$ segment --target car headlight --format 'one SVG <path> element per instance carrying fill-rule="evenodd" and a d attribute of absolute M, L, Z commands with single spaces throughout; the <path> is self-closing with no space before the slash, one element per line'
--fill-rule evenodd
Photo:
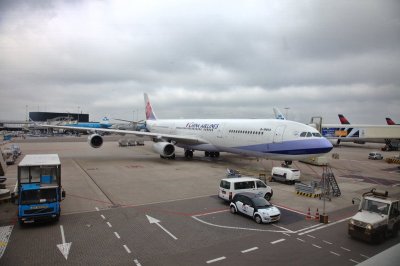
<path fill-rule="evenodd" d="M 372 228 L 373 228 L 371 224 L 368 224 L 366 227 L 367 230 L 372 230 Z"/>

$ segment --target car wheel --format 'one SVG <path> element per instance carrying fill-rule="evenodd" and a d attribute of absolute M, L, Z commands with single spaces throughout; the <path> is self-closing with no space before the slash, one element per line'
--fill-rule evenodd
<path fill-rule="evenodd" d="M 266 193 L 264 197 L 267 201 L 270 201 L 271 197 L 272 197 L 271 193 Z"/>
<path fill-rule="evenodd" d="M 237 213 L 236 212 L 236 208 L 234 206 L 230 206 L 230 212 L 233 214 Z"/>
<path fill-rule="evenodd" d="M 262 220 L 260 216 L 259 215 L 255 215 L 254 218 L 254 219 L 257 224 L 261 224 L 262 222 Z"/>

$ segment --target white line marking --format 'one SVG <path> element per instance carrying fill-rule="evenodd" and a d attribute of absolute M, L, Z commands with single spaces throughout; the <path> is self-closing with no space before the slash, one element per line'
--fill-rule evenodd
<path fill-rule="evenodd" d="M 271 232 L 282 233 L 286 233 L 289 231 L 281 231 L 275 230 L 261 229 L 249 228 L 235 227 L 229 226 L 225 226 L 214 224 L 204 221 L 199 218 L 195 216 L 192 216 L 192 218 L 204 224 L 219 228 L 231 229 L 238 230 L 259 231 L 257 232 Z"/>
<path fill-rule="evenodd" d="M 135 258 L 134 262 L 137 266 L 141 266 L 140 262 L 136 259 Z"/>
<path fill-rule="evenodd" d="M 193 215 L 196 217 L 205 216 L 209 215 L 214 214 L 225 212 L 227 212 L 230 210 L 219 210 L 221 211 L 217 211 L 206 213 L 199 214 L 197 215 Z"/>
<path fill-rule="evenodd" d="M 247 253 L 258 249 L 258 247 L 254 247 L 246 250 L 241 251 L 241 253 Z"/>
<path fill-rule="evenodd" d="M 312 228 L 318 227 L 322 225 L 321 223 L 316 225 L 315 225 L 305 228 L 295 231 L 294 233 L 299 233 L 303 231 L 310 230 Z"/>
<path fill-rule="evenodd" d="M 311 235 L 306 235 L 309 237 L 315 239 L 315 237 Z"/>
<path fill-rule="evenodd" d="M 98 207 L 95 207 L 96 211 L 100 211 Z"/>
<path fill-rule="evenodd" d="M 226 257 L 220 257 L 212 260 L 210 260 L 206 262 L 208 264 L 212 263 L 226 259 Z"/>
<path fill-rule="evenodd" d="M 277 240 L 269 243 L 274 244 L 285 241 L 285 239 L 281 239 Z"/>
<path fill-rule="evenodd" d="M 365 255 L 361 254 L 359 255 L 367 259 L 369 258 L 371 258 Z"/>
<path fill-rule="evenodd" d="M 334 222 L 318 227 L 311 230 L 309 230 L 305 232 L 300 233 L 297 235 L 302 235 L 318 230 L 334 225 L 345 221 L 350 219 L 352 217 L 347 217 L 349 218 L 345 218 L 341 220 Z"/>
<path fill-rule="evenodd" d="M 317 245 L 313 244 L 311 244 L 315 247 L 320 249 L 323 248 Z"/>
<path fill-rule="evenodd" d="M 0 260 L 3 255 L 7 246 L 9 239 L 12 233 L 13 228 L 14 226 L 10 225 L 12 226 L 0 226 Z"/>
<path fill-rule="evenodd" d="M 120 235 L 116 232 L 114 232 L 115 236 L 119 239 L 120 239 Z"/>
<path fill-rule="evenodd" d="M 101 215 L 102 219 L 105 220 L 106 219 L 104 215 Z"/>
<path fill-rule="evenodd" d="M 290 237 L 291 235 L 287 233 L 281 233 L 283 234 Z"/>
<path fill-rule="evenodd" d="M 336 255 L 336 256 L 340 256 L 340 254 L 330 251 L 330 253 Z"/>
<path fill-rule="evenodd" d="M 130 254 L 131 252 L 131 250 L 125 245 L 122 246 L 125 248 L 126 252 Z"/>
<path fill-rule="evenodd" d="M 272 224 L 272 226 L 277 227 L 277 228 L 285 230 L 289 233 L 295 233 L 289 229 L 279 226 L 278 226 L 274 224 Z"/>
<path fill-rule="evenodd" d="M 354 260 L 350 259 L 349 261 L 353 262 L 354 263 L 358 264 L 361 263 Z"/>
<path fill-rule="evenodd" d="M 298 238 L 296 239 L 302 242 L 305 242 L 305 240 Z"/>
<path fill-rule="evenodd" d="M 65 236 L 64 232 L 63 225 L 60 225 L 61 234 L 62 238 L 62 242 L 63 244 L 67 241 L 65 241 Z"/>
<path fill-rule="evenodd" d="M 112 227 L 112 226 L 110 222 L 107 222 L 107 224 L 111 229 Z"/>
<path fill-rule="evenodd" d="M 342 247 L 340 248 L 346 251 L 350 252 L 352 250 Z"/>
<path fill-rule="evenodd" d="M 332 245 L 332 243 L 325 240 L 322 241 L 327 244 Z"/>

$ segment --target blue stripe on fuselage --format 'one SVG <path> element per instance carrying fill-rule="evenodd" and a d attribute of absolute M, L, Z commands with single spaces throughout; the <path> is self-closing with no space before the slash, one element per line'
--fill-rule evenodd
<path fill-rule="evenodd" d="M 256 152 L 277 154 L 294 155 L 321 154 L 328 153 L 333 147 L 331 143 L 327 140 L 323 138 L 318 138 L 312 139 L 313 138 L 309 139 L 299 140 L 280 142 L 282 143 L 275 143 L 261 144 L 245 146 L 234 147 L 238 149 Z"/>

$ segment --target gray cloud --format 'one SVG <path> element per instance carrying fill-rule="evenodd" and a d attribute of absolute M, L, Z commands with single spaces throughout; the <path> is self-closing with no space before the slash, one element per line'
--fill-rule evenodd
<path fill-rule="evenodd" d="M 215 1 L 0 1 L 0 118 L 24 119 L 26 104 L 31 111 L 44 110 L 57 112 L 82 110 L 90 113 L 93 120 L 109 115 L 130 120 L 134 111 L 143 116 L 143 92 L 147 91 L 160 118 L 187 117 L 199 118 L 210 117 L 272 117 L 272 107 L 288 108 L 289 118 L 307 123 L 311 115 L 322 115 L 327 122 L 338 123 L 337 113 L 345 113 L 353 123 L 370 123 L 385 124 L 384 117 L 390 116 L 400 121 L 400 45 L 400 5 L 398 1 L 333 1 L 329 2 L 311 1 L 224 1 L 216 5 Z"/>

